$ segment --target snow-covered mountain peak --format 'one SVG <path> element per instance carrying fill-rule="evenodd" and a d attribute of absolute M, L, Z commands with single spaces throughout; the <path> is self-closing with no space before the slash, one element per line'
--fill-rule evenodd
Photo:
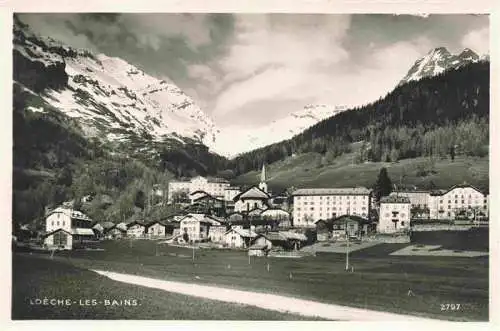
<path fill-rule="evenodd" d="M 38 93 L 45 92 L 39 96 L 47 103 L 71 117 L 78 118 L 87 133 L 108 140 L 126 140 L 135 136 L 148 136 L 157 141 L 170 138 L 182 141 L 185 137 L 202 143 L 209 147 L 214 147 L 217 129 L 211 119 L 180 88 L 169 82 L 149 75 L 142 70 L 122 59 L 101 54 L 96 55 L 89 51 L 71 48 L 51 39 L 38 36 L 29 30 L 22 22 L 16 21 L 14 28 L 14 78 L 20 84 Z"/>
<path fill-rule="evenodd" d="M 445 47 L 438 47 L 431 50 L 424 56 L 416 61 L 404 78 L 400 81 L 399 85 L 412 81 L 416 81 L 426 77 L 431 77 L 442 73 L 447 70 L 456 69 L 468 63 L 480 61 L 479 57 L 475 52 L 468 48 L 466 48 L 458 55 L 451 54 Z"/>
<path fill-rule="evenodd" d="M 295 111 L 284 117 L 270 122 L 266 125 L 257 128 L 235 127 L 228 127 L 221 130 L 215 151 L 220 154 L 230 157 L 275 143 L 284 140 L 289 139 L 321 121 L 336 115 L 348 109 L 348 106 L 335 106 L 323 104 L 310 104 L 297 111 Z"/>

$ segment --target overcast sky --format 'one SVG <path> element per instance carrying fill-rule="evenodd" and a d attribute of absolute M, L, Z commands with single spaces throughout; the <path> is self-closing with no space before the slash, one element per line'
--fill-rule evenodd
<path fill-rule="evenodd" d="M 489 53 L 489 16 L 479 15 L 431 15 L 427 17 L 402 15 L 262 14 L 148 14 L 22 14 L 21 19 L 40 34 L 60 40 L 74 47 L 89 48 L 96 52 L 122 58 L 155 76 L 173 81 L 189 95 L 222 127 L 233 124 L 260 125 L 301 109 L 308 104 L 361 105 L 375 100 L 392 90 L 417 59 L 433 48 L 443 46 L 455 53 L 467 47 L 481 55 Z"/>

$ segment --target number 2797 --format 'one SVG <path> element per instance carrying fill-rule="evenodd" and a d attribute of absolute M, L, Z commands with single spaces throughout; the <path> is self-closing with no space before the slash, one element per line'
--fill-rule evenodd
<path fill-rule="evenodd" d="M 459 304 L 452 304 L 446 303 L 448 304 L 442 304 L 440 305 L 441 309 L 441 311 L 457 311 L 461 309 L 461 305 Z"/>

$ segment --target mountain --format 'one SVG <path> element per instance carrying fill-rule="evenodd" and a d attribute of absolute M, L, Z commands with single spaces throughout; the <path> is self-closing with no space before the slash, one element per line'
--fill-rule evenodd
<path fill-rule="evenodd" d="M 260 148 L 280 141 L 289 139 L 317 123 L 325 119 L 338 114 L 347 109 L 345 106 L 335 106 L 320 104 L 318 105 L 306 105 L 303 109 L 294 112 L 282 118 L 272 121 L 265 125 L 256 128 L 230 127 L 220 130 L 219 139 L 215 151 L 221 154 L 229 157 L 233 157 L 240 153 L 244 153 L 254 149 Z"/>
<path fill-rule="evenodd" d="M 469 63 L 474 63 L 483 59 L 470 49 L 466 48 L 459 54 L 453 55 L 444 47 L 438 47 L 430 51 L 423 57 L 417 60 L 408 72 L 404 78 L 400 81 L 399 85 L 412 81 L 416 81 L 426 77 L 432 77 L 451 69 L 457 69 Z M 489 60 L 486 57 L 485 60 Z"/>
<path fill-rule="evenodd" d="M 341 112 L 316 124 L 290 139 L 245 153 L 231 160 L 232 165 L 238 176 L 257 169 L 264 163 L 269 164 L 280 161 L 292 160 L 304 153 L 316 153 L 317 157 L 310 162 L 312 167 L 320 169 L 326 164 L 334 166 L 338 157 L 352 152 L 353 143 L 361 144 L 352 162 L 396 162 L 400 160 L 420 157 L 441 158 L 460 156 L 467 157 L 484 157 L 488 155 L 489 133 L 489 79 L 490 67 L 488 61 L 481 61 L 466 64 L 454 70 L 449 70 L 440 75 L 400 85 L 384 97 L 370 104 Z M 328 176 L 328 170 L 317 175 Z"/>
<path fill-rule="evenodd" d="M 35 34 L 24 24 L 16 18 L 14 26 L 14 46 L 13 53 L 15 82 L 41 98 L 41 103 L 29 110 L 44 113 L 51 106 L 72 118 L 77 119 L 86 136 L 98 138 L 103 141 L 124 143 L 143 138 L 155 142 L 169 139 L 180 142 L 190 141 L 213 147 L 216 142 L 217 129 L 211 119 L 195 104 L 193 100 L 174 84 L 150 75 L 121 59 L 66 46 L 50 38 L 44 38 Z"/>

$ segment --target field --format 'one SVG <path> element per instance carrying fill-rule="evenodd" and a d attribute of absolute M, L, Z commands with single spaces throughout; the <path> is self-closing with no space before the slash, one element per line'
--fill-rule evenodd
<path fill-rule="evenodd" d="M 201 299 L 137 286 L 129 285 L 113 281 L 90 271 L 78 268 L 67 263 L 30 256 L 14 256 L 13 263 L 13 282 L 12 319 L 125 319 L 200 320 L 211 320 L 215 319 L 230 320 L 304 320 L 308 318 L 294 315 L 273 312 L 257 308 Z M 30 304 L 30 298 L 34 303 L 36 298 L 42 299 L 47 298 L 71 299 L 70 306 L 61 305 L 57 306 L 46 306 Z M 85 302 L 85 299 L 96 300 L 93 307 L 91 302 Z M 130 301 L 128 306 L 124 304 L 126 300 L 133 300 L 137 302 Z M 114 304 L 111 300 L 118 300 Z"/>
<path fill-rule="evenodd" d="M 470 184 L 482 187 L 487 186 L 489 181 L 489 158 L 473 158 L 457 157 L 453 162 L 449 159 L 435 159 L 435 163 L 431 166 L 428 158 L 420 158 L 401 160 L 395 163 L 371 162 L 353 164 L 354 153 L 345 154 L 335 159 L 332 165 L 315 166 L 315 160 L 320 154 L 308 153 L 289 158 L 267 165 L 268 184 L 274 189 L 284 189 L 292 186 L 297 187 L 338 187 L 361 186 L 372 187 L 375 182 L 381 168 L 386 167 L 393 183 L 399 183 L 401 179 L 403 183 L 425 188 L 431 181 L 439 188 L 447 188 L 465 181 Z M 235 185 L 247 185 L 259 183 L 260 170 L 246 173 L 233 180 Z M 421 173 L 422 169 L 428 170 L 426 174 Z"/>
<path fill-rule="evenodd" d="M 192 261 L 192 250 L 161 245 L 156 247 L 155 242 L 143 240 L 125 241 L 103 242 L 104 251 L 76 251 L 56 253 L 53 261 L 60 261 L 78 268 L 107 270 L 176 281 L 215 285 L 224 287 L 285 295 L 324 302 L 383 311 L 452 320 L 488 320 L 488 274 L 489 262 L 487 257 L 472 258 L 407 256 L 401 257 L 388 255 L 408 244 L 382 244 L 350 253 L 350 260 L 355 272 L 345 272 L 345 254 L 321 254 L 317 256 L 298 259 L 289 259 L 248 257 L 244 251 L 195 250 L 195 259 Z M 460 304 L 460 311 L 441 311 L 441 304 Z M 17 279 L 14 287 L 23 280 Z M 409 289 L 414 295 L 409 296 Z"/>

